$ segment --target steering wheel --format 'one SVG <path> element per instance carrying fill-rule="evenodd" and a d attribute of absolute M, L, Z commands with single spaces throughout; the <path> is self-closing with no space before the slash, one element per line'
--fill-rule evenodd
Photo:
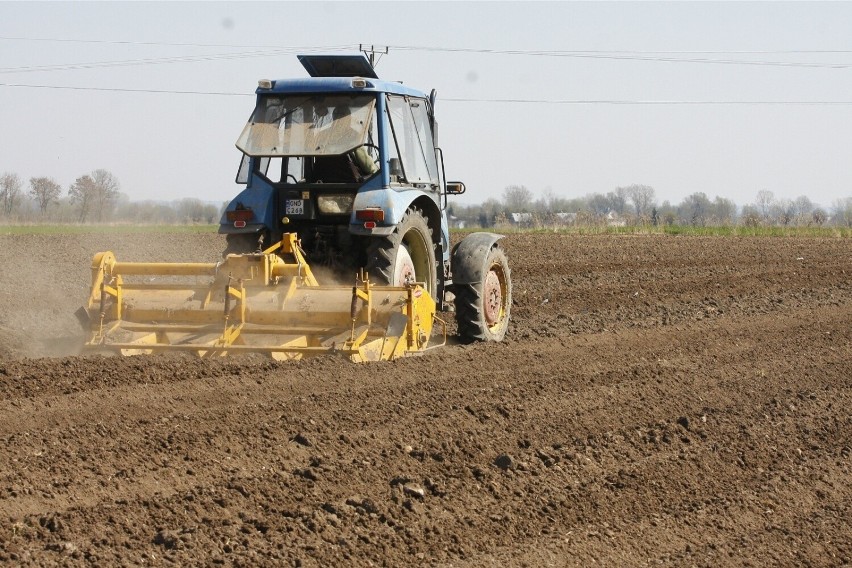
<path fill-rule="evenodd" d="M 298 184 L 298 181 L 296 177 L 292 174 L 287 174 L 287 178 L 292 180 L 294 184 Z"/>

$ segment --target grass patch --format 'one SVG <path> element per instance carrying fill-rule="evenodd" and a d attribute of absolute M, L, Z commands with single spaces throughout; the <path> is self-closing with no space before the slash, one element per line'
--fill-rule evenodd
<path fill-rule="evenodd" d="M 71 234 L 120 234 L 167 233 L 188 234 L 215 233 L 220 225 L 100 225 L 59 224 L 31 224 L 27 225 L 0 225 L 0 235 L 34 235 L 43 234 L 48 235 Z"/>
<path fill-rule="evenodd" d="M 653 235 L 739 237 L 745 236 L 754 237 L 794 237 L 817 238 L 852 238 L 852 228 L 848 227 L 756 227 L 734 226 L 700 227 L 675 225 L 667 226 L 654 226 L 646 225 L 616 227 L 612 226 L 596 226 L 544 227 L 521 228 L 515 227 L 495 227 L 487 229 L 453 229 L 453 233 L 464 234 L 485 230 L 505 234 L 531 234 L 542 233 L 576 235 Z"/>
<path fill-rule="evenodd" d="M 839 238 L 847 238 L 852 236 L 852 228 L 840 227 L 779 227 L 775 226 L 765 227 L 749 227 L 743 226 L 721 227 L 706 227 L 672 226 L 665 228 L 665 234 L 700 236 L 739 236 L 772 237 Z"/>

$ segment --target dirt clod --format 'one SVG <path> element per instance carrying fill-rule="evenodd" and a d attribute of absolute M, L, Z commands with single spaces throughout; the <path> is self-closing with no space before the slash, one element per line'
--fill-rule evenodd
<path fill-rule="evenodd" d="M 494 464 L 502 470 L 506 470 L 511 469 L 515 467 L 515 461 L 512 457 L 507 454 L 501 454 L 494 460 Z"/>

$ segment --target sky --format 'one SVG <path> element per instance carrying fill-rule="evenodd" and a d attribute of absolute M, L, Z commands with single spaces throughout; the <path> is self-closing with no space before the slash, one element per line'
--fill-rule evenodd
<path fill-rule="evenodd" d="M 113 173 L 130 199 L 168 200 L 191 197 L 221 204 L 242 189 L 233 182 L 241 155 L 234 145 L 252 109 L 257 80 L 307 76 L 295 57 L 297 53 L 358 53 L 359 43 L 389 48 L 377 63 L 378 76 L 438 94 L 436 109 L 447 178 L 464 181 L 468 192 L 457 201 L 470 204 L 501 197 L 508 185 L 524 185 L 538 197 L 547 194 L 572 198 L 634 184 L 652 185 L 658 201 L 677 203 L 695 191 L 731 199 L 741 206 L 753 202 L 759 190 L 771 190 L 779 200 L 805 195 L 822 206 L 852 195 L 852 2 L 755 3 L 537 2 L 46 2 L 0 2 L 0 172 L 15 172 L 22 178 L 51 176 L 66 190 L 77 177 L 103 167 Z"/>

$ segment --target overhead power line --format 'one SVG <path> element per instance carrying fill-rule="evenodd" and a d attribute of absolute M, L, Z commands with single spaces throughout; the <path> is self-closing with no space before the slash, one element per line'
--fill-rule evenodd
<path fill-rule="evenodd" d="M 661 106 L 672 105 L 757 105 L 836 106 L 852 105 L 852 101 L 797 101 L 793 100 L 781 101 L 760 100 L 726 101 L 702 100 L 689 101 L 685 100 L 617 100 L 595 99 L 483 99 L 446 97 L 441 99 L 441 102 L 474 103 L 504 103 L 570 105 L 657 105 Z"/>
<path fill-rule="evenodd" d="M 488 54 L 499 54 L 554 57 L 578 54 L 605 54 L 672 55 L 676 54 L 685 55 L 757 55 L 814 54 L 852 54 L 852 50 L 503 50 L 483 48 L 462 48 L 418 46 L 403 46 L 389 45 L 392 49 L 415 51 L 431 51 L 464 52 Z"/>
<path fill-rule="evenodd" d="M 621 54 L 644 55 L 783 55 L 792 54 L 852 54 L 852 50 L 802 49 L 768 50 L 501 50 L 481 48 L 459 48 L 416 46 L 388 46 L 394 49 L 416 51 L 440 51 L 539 56 L 555 56 L 577 54 Z M 0 40 L 15 41 L 60 42 L 152 46 L 207 47 L 245 49 L 284 49 L 322 51 L 326 50 L 333 51 L 348 50 L 357 51 L 357 45 L 349 44 L 322 46 L 287 46 L 268 44 L 233 44 L 178 42 L 165 42 L 89 39 L 0 36 Z"/>
<path fill-rule="evenodd" d="M 241 93 L 233 92 L 190 91 L 176 90 L 138 89 L 123 88 L 61 86 L 51 85 L 16 84 L 8 83 L 0 83 L 0 87 L 24 88 L 69 90 L 88 91 L 122 92 L 139 93 L 174 94 L 208 95 L 223 96 L 254 96 L 254 92 L 245 92 Z"/>
<path fill-rule="evenodd" d="M 753 60 L 699 58 L 693 57 L 685 58 L 671 57 L 672 54 L 790 54 L 818 53 L 848 54 L 852 51 L 798 51 L 776 52 L 730 52 L 726 51 L 710 52 L 673 52 L 633 51 L 540 51 L 518 50 L 503 50 L 463 48 L 410 46 L 388 46 L 392 49 L 410 51 L 417 51 L 506 55 L 513 55 L 591 59 L 641 61 L 673 63 L 689 63 L 733 65 L 844 69 L 852 68 L 852 63 L 831 63 Z"/>
<path fill-rule="evenodd" d="M 852 101 L 808 101 L 784 100 L 716 101 L 711 100 L 695 101 L 673 100 L 618 100 L 596 99 L 508 99 L 460 98 L 449 97 L 440 99 L 444 102 L 467 103 L 547 104 L 552 105 L 649 105 L 653 106 L 686 105 L 696 106 L 703 105 L 755 105 L 778 106 L 788 105 L 793 106 L 852 106 Z M 0 83 L 0 87 L 73 90 L 82 91 L 123 92 L 134 93 L 208 95 L 215 96 L 254 96 L 254 92 L 227 92 L 149 89 L 118 88 L 106 87 L 85 87 L 6 83 Z"/>
<path fill-rule="evenodd" d="M 667 63 L 685 63 L 719 65 L 740 65 L 764 67 L 784 67 L 814 69 L 852 69 L 852 63 L 839 63 L 792 61 L 748 60 L 744 59 L 693 57 L 697 55 L 738 55 L 848 54 L 851 50 L 794 50 L 772 51 L 656 51 L 618 50 L 614 51 L 596 50 L 522 50 L 411 46 L 400 45 L 385 47 L 386 53 L 389 48 L 402 51 L 414 51 L 564 58 L 623 61 L 637 61 Z M 109 40 L 84 40 L 53 38 L 29 38 L 0 36 L 0 40 L 13 41 L 45 41 L 129 45 L 199 47 L 223 47 L 262 50 L 258 51 L 119 60 L 0 68 L 0 73 L 22 73 L 115 67 L 168 64 L 275 56 L 292 53 L 325 52 L 355 50 L 345 45 L 313 46 L 250 46 L 246 45 L 119 41 Z M 674 57 L 687 55 L 691 57 Z"/>
<path fill-rule="evenodd" d="M 0 68 L 0 74 L 81 69 L 89 69 L 157 64 L 183 63 L 190 62 L 224 60 L 260 57 L 268 57 L 295 52 L 290 47 L 273 50 L 214 54 L 179 56 L 156 58 L 134 59 L 83 63 L 73 63 L 37 66 L 8 67 Z"/>
<path fill-rule="evenodd" d="M 139 41 L 60 38 L 24 37 L 0 36 L 0 40 L 14 41 L 56 42 L 124 45 L 155 46 L 196 47 L 234 48 L 239 49 L 287 49 L 303 51 L 327 51 L 352 50 L 353 46 L 349 44 L 322 46 L 301 46 L 263 45 L 232 44 L 177 42 L 153 42 Z"/>
<path fill-rule="evenodd" d="M 778 67 L 841 69 L 852 68 L 852 63 L 841 63 L 761 60 L 721 59 L 693 56 L 700 55 L 831 55 L 852 54 L 852 50 L 663 50 L 659 51 L 645 50 L 525 50 L 415 46 L 398 45 L 386 47 L 402 51 L 442 52 L 539 57 L 639 61 L 651 62 Z M 358 51 L 360 45 L 298 46 L 191 43 L 187 42 L 152 42 L 121 40 L 110 40 L 0 36 L 0 40 L 11 41 L 67 42 L 78 43 L 153 46 L 202 47 L 274 50 L 270 52 L 260 52 L 242 55 L 248 57 L 276 55 L 282 53 L 303 52 Z M 144 64 L 206 60 L 203 56 L 199 59 L 186 58 L 142 59 L 133 64 Z M 62 69 L 89 68 L 95 64 L 70 64 L 56 67 Z M 221 59 L 232 54 L 221 54 Z M 106 61 L 97 66 L 108 66 Z M 691 57 L 674 57 L 686 55 Z"/>

